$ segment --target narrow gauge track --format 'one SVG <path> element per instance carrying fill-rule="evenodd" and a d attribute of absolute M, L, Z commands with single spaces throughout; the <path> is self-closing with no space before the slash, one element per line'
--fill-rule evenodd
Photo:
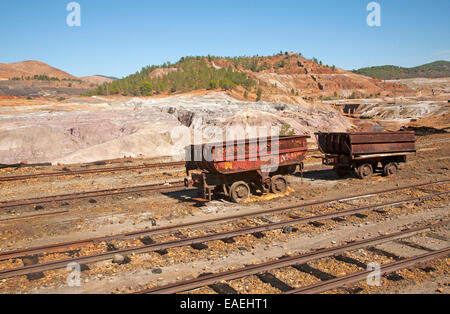
<path fill-rule="evenodd" d="M 2 210 L 20 206 L 35 205 L 57 202 L 83 199 L 97 197 L 102 197 L 115 195 L 135 193 L 137 192 L 160 191 L 174 190 L 182 188 L 184 189 L 184 181 L 177 181 L 166 184 L 161 183 L 148 185 L 128 187 L 122 188 L 92 191 L 58 195 L 35 198 L 20 200 L 16 200 L 0 203 L 0 210 Z"/>
<path fill-rule="evenodd" d="M 136 294 L 171 294 L 184 292 L 219 283 L 223 281 L 228 281 L 263 273 L 282 268 L 302 264 L 323 258 L 335 256 L 350 251 L 400 239 L 408 237 L 431 229 L 434 225 L 428 225 L 422 227 L 405 230 L 396 233 L 363 240 L 336 247 L 328 248 L 304 254 L 281 258 L 276 260 L 248 266 L 242 268 L 224 272 L 202 276 L 190 280 L 175 282 L 175 283 L 140 291 Z M 351 275 L 322 282 L 315 285 L 289 291 L 291 293 L 319 293 L 343 286 L 351 283 L 355 283 L 365 279 L 369 272 L 365 271 Z M 398 261 L 384 266 L 382 270 L 386 273 L 410 267 L 436 258 L 448 256 L 450 253 L 450 246 L 444 249 L 435 251 L 429 253 Z"/>
<path fill-rule="evenodd" d="M 115 167 L 103 168 L 89 169 L 60 171 L 54 172 L 50 172 L 34 174 L 0 177 L 0 182 L 7 182 L 20 181 L 46 177 L 73 176 L 75 175 L 92 174 L 114 172 L 118 172 L 135 170 L 139 170 L 155 168 L 173 167 L 184 166 L 186 162 L 181 161 L 179 162 L 156 163 L 154 164 L 146 164 L 134 166 L 129 166 Z M 420 146 L 427 146 L 442 142 L 446 142 L 449 140 L 446 139 L 428 143 L 419 145 Z M 311 153 L 320 153 L 319 149 L 309 149 L 308 152 Z"/>
<path fill-rule="evenodd" d="M 115 189 L 100 190 L 57 195 L 43 197 L 9 201 L 5 202 L 0 202 L 0 210 L 2 210 L 20 206 L 37 205 L 56 202 L 75 200 L 97 197 L 101 197 L 124 194 L 136 193 L 136 192 L 159 191 L 174 190 L 172 189 L 184 188 L 184 181 L 175 181 L 168 184 L 166 183 L 162 184 L 162 183 L 148 185 L 128 187 Z M 450 182 L 450 178 L 449 180 L 444 180 L 422 184 L 413 185 L 391 189 L 373 193 L 373 195 L 402 190 L 411 188 L 415 188 L 429 185 L 440 184 Z M 354 196 L 357 197 L 365 196 L 366 194 Z M 293 208 L 298 207 L 296 204 Z M 330 203 L 331 201 L 325 201 Z M 290 207 L 285 209 L 291 209 Z M 47 216 L 49 213 L 45 213 Z"/>
<path fill-rule="evenodd" d="M 366 280 L 372 271 L 366 270 L 365 271 L 357 272 L 349 275 L 328 280 L 312 285 L 288 291 L 286 294 L 316 294 L 339 288 L 348 287 L 359 282 Z M 432 261 L 432 260 L 449 256 L 450 252 L 450 247 L 446 247 L 446 248 L 416 256 L 380 266 L 380 275 L 383 275 L 395 272 L 400 270 L 409 268 Z"/>
<path fill-rule="evenodd" d="M 118 172 L 135 170 L 158 168 L 184 166 L 186 162 L 167 162 L 169 163 L 164 163 L 146 164 L 134 166 L 127 166 L 117 167 L 103 168 L 91 169 L 73 170 L 43 173 L 24 175 L 4 177 L 0 177 L 0 182 L 7 182 L 27 180 L 38 178 L 47 177 L 72 176 L 76 175 L 91 174 L 105 173 L 112 172 Z"/>
<path fill-rule="evenodd" d="M 431 194 L 423 197 L 410 198 L 406 200 L 367 206 L 336 212 L 309 217 L 300 218 L 273 223 L 269 223 L 264 225 L 228 231 L 201 236 L 159 243 L 155 243 L 137 247 L 134 247 L 91 255 L 60 260 L 39 264 L 35 264 L 13 269 L 8 269 L 0 271 L 0 279 L 2 279 L 62 268 L 66 267 L 68 263 L 76 262 L 82 264 L 92 263 L 111 259 L 117 254 L 128 255 L 132 253 L 140 254 L 164 250 L 171 248 L 186 246 L 217 240 L 226 240 L 234 237 L 283 228 L 285 226 L 297 225 L 329 219 L 348 216 L 372 210 L 381 207 L 410 202 L 424 200 L 450 193 L 449 191 Z M 33 249 L 11 252 L 6 252 L 0 255 L 0 260 L 4 260 L 18 257 L 30 254 L 47 253 L 49 252 L 43 247 Z M 62 244 L 59 248 L 71 246 L 67 244 Z M 147 235 L 153 231 L 140 232 Z M 276 211 L 280 211 L 286 210 L 286 208 L 280 208 Z M 298 204 L 297 208 L 305 206 Z M 92 238 L 86 241 L 92 242 Z M 58 246 L 54 246 L 50 249 L 54 249 Z M 275 212 L 273 208 L 270 212 Z M 174 228 L 175 226 L 164 229 Z M 263 214 L 268 212 L 267 210 Z M 102 238 L 107 239 L 108 237 Z"/>
<path fill-rule="evenodd" d="M 79 246 L 108 241 L 135 238 L 142 236 L 148 236 L 175 231 L 185 228 L 199 227 L 199 226 L 229 221 L 239 219 L 271 214 L 318 205 L 329 204 L 329 203 L 338 202 L 359 198 L 405 190 L 450 182 L 450 180 L 434 182 L 413 185 L 373 192 L 373 193 L 352 195 L 347 197 L 330 199 L 283 207 L 280 207 L 267 210 L 261 210 L 249 213 L 219 217 L 209 219 L 205 219 L 193 222 L 160 227 L 149 230 L 136 231 L 114 235 L 85 239 L 81 240 L 43 246 L 0 253 L 0 261 L 2 261 L 27 255 L 49 253 L 72 249 L 75 246 Z M 449 193 L 447 192 L 442 192 L 444 193 L 431 194 L 425 197 L 417 198 L 410 198 L 405 201 L 395 202 L 376 205 L 378 207 L 397 204 L 419 200 Z M 338 217 L 329 217 L 333 219 Z M 317 217 L 310 217 L 314 219 Z"/>
<path fill-rule="evenodd" d="M 35 214 L 25 215 L 21 216 L 17 216 L 6 218 L 0 218 L 0 223 L 8 222 L 13 221 L 29 219 L 46 217 L 48 216 L 64 214 L 69 212 L 69 210 L 65 209 L 67 210 L 54 211 L 46 212 Z"/>
<path fill-rule="evenodd" d="M 21 181 L 39 178 L 48 177 L 71 176 L 77 175 L 92 174 L 115 172 L 129 171 L 134 170 L 140 170 L 156 168 L 173 167 L 178 167 L 186 165 L 184 161 L 180 161 L 178 162 L 171 162 L 163 163 L 147 164 L 132 166 L 113 167 L 105 168 L 87 169 L 77 170 L 73 170 L 50 172 L 34 174 L 11 176 L 0 177 L 0 182 L 6 182 Z M 307 152 L 319 152 L 319 149 L 312 149 Z"/>

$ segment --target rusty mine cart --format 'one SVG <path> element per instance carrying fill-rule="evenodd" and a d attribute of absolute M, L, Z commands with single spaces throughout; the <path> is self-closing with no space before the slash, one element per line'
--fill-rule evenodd
<path fill-rule="evenodd" d="M 198 170 L 202 173 L 192 173 L 191 178 L 185 179 L 185 187 L 193 186 L 199 188 L 204 200 L 211 201 L 213 195 L 219 196 L 224 195 L 237 203 L 241 202 L 258 190 L 262 193 L 284 193 L 287 189 L 288 183 L 284 176 L 295 173 L 298 165 L 303 172 L 303 161 L 307 153 L 307 136 L 281 136 L 277 138 L 262 138 L 210 144 L 187 146 L 186 151 L 186 169 L 188 178 L 191 170 Z"/>
<path fill-rule="evenodd" d="M 400 163 L 405 163 L 408 155 L 416 155 L 415 138 L 415 132 L 377 132 L 375 133 L 316 133 L 319 149 L 326 156 L 322 159 L 324 165 L 334 166 L 334 170 L 339 177 L 347 175 L 352 169 L 360 179 L 365 179 L 370 177 L 378 170 L 382 171 L 385 176 L 389 176 L 393 175 L 398 171 Z"/>

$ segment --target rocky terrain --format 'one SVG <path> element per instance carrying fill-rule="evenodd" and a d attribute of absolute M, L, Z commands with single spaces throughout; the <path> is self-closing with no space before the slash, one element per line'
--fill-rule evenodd
<path fill-rule="evenodd" d="M 109 252 L 120 256 L 82 266 L 80 287 L 67 285 L 69 271 L 64 264 L 61 268 L 25 276 L 15 276 L 0 280 L 0 293 L 129 293 L 139 291 L 149 286 L 160 286 L 178 281 L 195 278 L 205 273 L 215 273 L 303 253 L 314 253 L 321 249 L 335 247 L 394 233 L 410 228 L 448 220 L 448 195 L 425 199 L 432 193 L 448 191 L 449 183 L 396 190 L 400 187 L 448 179 L 449 134 L 436 134 L 417 138 L 418 154 L 410 157 L 397 176 L 385 177 L 378 174 L 367 180 L 359 180 L 353 175 L 339 179 L 331 169 L 325 166 L 311 153 L 305 161 L 306 170 L 303 177 L 298 173 L 288 178 L 291 190 L 285 194 L 254 195 L 247 203 L 233 204 L 221 198 L 200 206 L 193 200 L 197 195 L 196 189 L 171 192 L 151 191 L 71 201 L 64 204 L 54 203 L 41 206 L 23 206 L 4 211 L 0 219 L 0 253 L 34 247 L 131 232 L 154 231 L 160 228 L 174 228 L 168 232 L 152 234 L 148 237 L 125 238 L 73 245 L 69 251 L 46 253 L 0 261 L 0 271 Z M 270 271 L 275 277 L 294 287 L 307 286 L 315 283 L 328 274 L 338 278 L 366 269 L 366 264 L 375 262 L 381 265 L 448 246 L 448 225 L 444 228 L 432 229 L 426 238 L 416 234 L 395 243 L 380 243 L 372 250 L 358 249 L 341 254 L 348 259 L 325 258 L 307 263 L 303 273 L 289 267 Z M 140 185 L 182 179 L 185 175 L 183 167 L 82 175 L 67 175 L 56 178 L 45 177 L 24 181 L 2 182 L 0 186 L 4 200 L 22 199 L 61 194 Z M 329 293 L 353 293 L 366 294 L 389 293 L 449 293 L 448 279 L 450 260 L 445 257 L 426 264 L 398 271 L 392 275 L 383 277 L 380 286 L 368 286 L 365 281 Z M 208 235 L 287 220 L 291 223 L 290 228 L 264 231 L 263 236 L 249 235 L 239 236 L 227 241 L 207 241 L 202 248 L 189 246 L 169 248 L 163 252 L 127 253 L 118 250 L 138 248 L 148 244 L 148 239 L 162 243 Z M 256 277 L 250 277 L 226 282 L 239 293 L 282 293 L 279 289 Z M 339 220 L 323 219 L 314 224 L 293 222 L 295 218 L 343 212 L 363 206 L 388 203 L 399 202 L 392 205 L 378 206 L 376 211 L 365 211 L 358 215 L 348 215 Z M 177 226 L 202 220 L 252 213 L 265 210 L 266 215 L 184 228 Z M 70 167 L 55 166 L 38 168 L 0 169 L 1 177 L 21 174 L 57 171 Z M 284 206 L 303 206 L 285 212 L 271 213 L 266 212 Z M 209 286 L 189 293 L 218 293 Z M 318 205 L 306 205 L 336 198 L 341 200 Z M 70 170 L 85 169 L 86 165 L 71 165 Z M 424 199 L 408 202 L 400 202 L 411 197 L 420 197 Z M 351 264 L 348 260 L 361 262 L 362 266 Z M 387 189 L 396 189 L 380 194 L 373 194 Z M 134 160 L 132 164 L 140 164 L 144 160 Z M 353 197 L 362 192 L 364 197 Z"/>
<path fill-rule="evenodd" d="M 241 267 L 364 240 L 427 224 L 448 221 L 448 182 L 428 183 L 448 179 L 450 104 L 449 81 L 416 79 L 382 82 L 308 61 L 298 64 L 300 56 L 275 56 L 273 60 L 296 62 L 276 69 L 248 72 L 264 91 L 262 99 L 256 102 L 254 90 L 245 97 L 243 88 L 239 86 L 231 90 L 210 89 L 140 97 L 119 95 L 81 96 L 64 91 L 67 81 L 48 84 L 60 84 L 50 93 L 45 81 L 2 81 L 20 86 L 35 96 L 0 96 L 0 176 L 1 204 L 5 210 L 0 217 L 0 253 L 70 241 L 70 251 L 25 252 L 23 257 L 0 259 L 0 274 L 25 266 L 34 267 L 38 263 L 54 263 L 63 258 L 63 267 L 25 275 L 12 275 L 0 280 L 0 293 L 127 293 Z M 221 196 L 209 203 L 199 202 L 197 189 L 175 188 L 186 175 L 184 165 L 153 164 L 184 159 L 184 146 L 200 141 L 214 142 L 230 131 L 238 138 L 262 136 L 269 134 L 310 134 L 309 148 L 315 148 L 315 132 L 386 131 L 411 128 L 417 131 L 417 154 L 409 157 L 396 176 L 385 177 L 379 172 L 366 180 L 357 179 L 354 173 L 339 179 L 332 168 L 322 164 L 321 155 L 311 151 L 304 160 L 305 171 L 287 177 L 289 189 L 283 194 L 255 194 L 243 203 L 233 204 Z M 310 261 L 299 268 L 280 268 L 268 274 L 295 288 L 365 270 L 368 263 L 386 264 L 447 246 L 449 230 L 447 225 L 405 238 L 403 242 L 381 243 L 371 248 L 342 252 L 341 258 L 331 257 Z M 448 293 L 449 258 L 441 258 L 415 268 L 403 269 L 382 278 L 381 286 L 373 287 L 363 282 L 328 293 Z M 130 251 L 146 246 L 227 232 L 285 221 L 290 225 L 281 228 L 187 246 L 174 246 L 168 249 L 138 253 Z M 280 293 L 284 291 L 261 277 L 254 276 L 228 281 L 229 287 L 237 293 Z M 68 286 L 67 261 L 99 254 L 115 254 L 111 258 L 81 265 L 80 286 Z M 298 223 L 293 220 L 334 213 L 350 211 L 345 217 Z M 220 216 L 224 223 L 181 228 L 177 226 Z M 90 196 L 79 198 L 67 195 L 67 201 L 43 201 L 41 197 L 86 192 Z M 161 78 L 180 71 L 170 68 L 151 71 L 154 78 Z M 194 290 L 189 293 L 217 293 L 213 285 Z M 229 66 L 229 60 L 215 60 L 210 65 L 218 69 Z M 120 235 L 110 241 L 85 241 L 89 237 L 103 237 Z M 54 165 L 40 165 L 1 167 L 21 162 L 30 164 L 50 162 Z M 227 221 L 226 216 L 251 213 L 247 218 Z M 143 235 L 158 228 L 167 228 L 168 233 Z M 132 192 L 118 193 L 119 189 L 140 187 Z M 102 197 L 98 192 L 110 189 L 113 193 Z M 153 190 L 152 184 L 162 185 L 163 190 Z M 257 210 L 265 210 L 261 216 L 253 216 Z M 282 212 L 269 213 L 282 205 Z M 126 170 L 111 170 L 120 164 Z M 357 207 L 364 209 L 357 215 L 353 210 Z M 129 232 L 143 236 L 129 238 Z M 28 179 L 16 176 L 31 175 Z"/>
<path fill-rule="evenodd" d="M 197 131 L 203 133 L 203 141 L 217 141 L 220 133 L 210 127 L 218 127 L 226 134 L 225 127 L 243 129 L 249 134 L 257 127 L 266 127 L 269 131 L 272 126 L 282 127 L 286 125 L 297 134 L 313 135 L 317 131 L 343 131 L 352 129 L 353 125 L 336 110 L 324 106 L 308 104 L 291 105 L 283 103 L 259 102 L 247 102 L 236 100 L 223 93 L 213 93 L 200 96 L 190 95 L 161 98 L 134 98 L 116 99 L 96 97 L 92 98 L 73 98 L 60 103 L 52 103 L 39 106 L 0 106 L 0 163 L 31 162 L 75 163 L 142 155 L 149 157 L 162 156 L 171 156 L 175 159 L 183 159 L 184 149 L 192 140 L 184 135 Z M 238 131 L 238 137 L 245 137 L 245 133 Z"/>
<path fill-rule="evenodd" d="M 315 99 L 323 97 L 349 98 L 353 96 L 374 97 L 378 95 L 383 97 L 392 95 L 397 92 L 400 95 L 414 95 L 414 91 L 402 84 L 398 84 L 395 82 L 385 82 L 336 68 L 328 66 L 321 65 L 302 57 L 293 56 L 286 59 L 284 67 L 279 69 L 275 73 L 266 71 L 254 74 L 257 79 L 265 82 L 269 86 L 267 98 L 274 100 L 285 94 L 292 96 L 292 90 L 298 91 L 300 96 L 307 99 Z M 277 56 L 271 62 L 282 62 L 285 57 Z"/>
<path fill-rule="evenodd" d="M 100 85 L 106 83 L 112 82 L 114 80 L 112 79 L 107 77 L 96 75 L 92 75 L 94 76 L 86 76 L 78 78 L 84 82 L 87 82 L 91 84 Z"/>
<path fill-rule="evenodd" d="M 24 61 L 15 63 L 0 63 L 0 96 L 37 97 L 56 97 L 81 95 L 96 86 L 114 81 L 113 79 L 97 75 L 81 77 L 79 78 L 72 75 L 61 70 L 39 61 Z"/>
<path fill-rule="evenodd" d="M 387 81 L 390 82 L 404 85 L 417 91 L 418 96 L 423 96 L 444 95 L 450 93 L 450 77 L 444 78 L 437 78 L 433 79 L 427 78 L 420 78 L 404 79 Z"/>
<path fill-rule="evenodd" d="M 269 57 L 237 58 L 206 58 L 207 66 L 216 70 L 239 71 L 256 81 L 258 85 L 249 92 L 243 87 L 238 85 L 227 91 L 220 89 L 181 91 L 168 95 L 163 92 L 147 97 L 108 95 L 88 97 L 78 97 L 79 91 L 86 91 L 92 85 L 104 83 L 111 79 L 95 76 L 84 79 L 91 81 L 58 81 L 12 80 L 0 81 L 0 94 L 13 95 L 0 97 L 0 164 L 31 163 L 46 162 L 68 164 L 126 157 L 156 157 L 167 156 L 177 160 L 184 159 L 184 147 L 194 142 L 194 135 L 200 134 L 196 139 L 204 142 L 221 141 L 230 130 L 242 138 L 284 132 L 288 134 L 305 134 L 311 136 L 310 146 L 315 147 L 314 133 L 318 131 L 327 132 L 399 130 L 404 127 L 417 128 L 424 126 L 436 128 L 445 133 L 449 127 L 450 80 L 446 79 L 409 79 L 384 82 L 322 64 L 316 60 L 312 61 L 295 54 L 280 54 Z M 149 77 L 162 80 L 166 77 L 183 70 L 174 66 L 148 70 Z M 103 84 L 104 90 L 111 90 L 123 83 L 120 79 L 109 85 Z M 356 105 L 356 111 L 350 116 L 345 109 L 349 105 Z M 261 100 L 256 102 L 255 88 L 263 90 Z M 46 68 L 45 64 L 30 62 L 30 67 L 37 71 L 34 67 Z M 64 75 L 52 67 L 47 75 Z M 27 73 L 20 64 L 9 66 Z M 258 133 L 260 127 L 266 128 Z"/>
<path fill-rule="evenodd" d="M 50 77 L 55 77 L 59 79 L 76 79 L 76 77 L 59 69 L 49 66 L 49 65 L 39 61 L 29 60 L 31 61 L 26 61 L 14 63 L 0 63 L 0 78 L 5 79 L 10 79 L 16 77 L 24 77 L 38 75 L 46 75 Z"/>
<path fill-rule="evenodd" d="M 404 126 L 409 127 L 421 127 L 425 126 L 442 130 L 447 130 L 450 126 L 450 78 L 444 78 L 432 79 L 426 78 L 417 78 L 413 79 L 405 79 L 388 81 L 397 84 L 401 84 L 415 91 L 416 96 L 411 96 L 393 95 L 389 97 L 364 98 L 360 99 L 343 99 L 324 101 L 320 102 L 331 106 L 335 105 L 342 111 L 349 106 L 355 106 L 354 116 L 358 119 L 353 121 L 359 126 L 365 125 L 379 125 L 383 127 L 388 127 L 387 130 L 394 130 Z"/>
<path fill-rule="evenodd" d="M 88 91 L 90 87 L 90 83 L 76 82 L 69 82 L 65 81 L 61 82 L 47 81 L 26 81 L 0 80 L 0 96 L 12 96 L 33 98 L 40 97 L 57 97 L 76 96 Z"/>
<path fill-rule="evenodd" d="M 272 100 L 274 100 L 283 96 L 285 101 L 289 102 L 288 98 L 297 102 L 299 98 L 294 96 L 297 91 L 302 98 L 337 97 L 349 98 L 352 94 L 370 96 L 381 95 L 385 96 L 393 94 L 395 92 L 404 95 L 411 95 L 415 92 L 402 84 L 398 84 L 395 82 L 385 82 L 337 68 L 329 65 L 325 65 L 320 61 L 308 59 L 296 54 L 290 53 L 282 55 L 278 55 L 267 57 L 262 57 L 250 58 L 259 68 L 256 72 L 246 69 L 240 65 L 234 67 L 239 71 L 244 71 L 259 81 L 265 82 L 265 96 Z M 224 68 L 233 64 L 229 59 L 214 59 L 214 65 Z M 295 92 L 293 96 L 292 89 Z"/>
<path fill-rule="evenodd" d="M 388 121 L 395 122 L 400 125 L 404 125 L 410 122 L 415 122 L 422 119 L 433 117 L 443 117 L 449 115 L 450 106 L 447 99 L 435 97 L 400 97 L 402 98 L 370 99 L 363 99 L 355 100 L 351 102 L 347 101 L 324 102 L 330 104 L 336 104 L 342 109 L 348 104 L 357 105 L 356 115 L 361 119 L 373 121 Z"/>
<path fill-rule="evenodd" d="M 180 94 L 194 91 L 217 90 L 226 90 L 231 92 L 235 98 L 255 101 L 260 100 L 271 102 L 283 102 L 293 104 L 325 98 L 360 98 L 389 97 L 394 95 L 415 96 L 415 90 L 396 82 L 386 82 L 327 65 L 314 58 L 310 59 L 305 58 L 299 54 L 286 52 L 271 56 L 238 57 L 230 58 L 209 56 L 205 57 L 190 57 L 182 58 L 176 63 L 144 67 L 141 71 L 91 91 L 91 95 L 109 95 L 140 96 Z"/>

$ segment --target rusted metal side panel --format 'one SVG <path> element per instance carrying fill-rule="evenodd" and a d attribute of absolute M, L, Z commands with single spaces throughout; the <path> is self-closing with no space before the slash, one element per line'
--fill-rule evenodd
<path fill-rule="evenodd" d="M 382 133 L 354 133 L 349 135 L 350 143 L 353 156 L 354 155 L 370 154 L 391 153 L 414 152 L 416 151 L 415 144 L 415 136 L 414 132 L 384 132 Z"/>
<path fill-rule="evenodd" d="M 415 132 L 381 132 L 379 133 L 350 133 L 349 136 L 351 144 L 360 144 L 381 143 L 386 143 L 409 142 L 415 142 Z"/>
<path fill-rule="evenodd" d="M 403 143 L 380 143 L 368 144 L 364 143 L 360 144 L 352 144 L 352 154 L 355 155 L 376 154 L 389 153 L 399 153 L 414 152 L 416 151 L 414 143 L 409 143 L 405 142 Z"/>
<path fill-rule="evenodd" d="M 288 136 L 279 138 L 278 142 L 272 143 L 272 138 L 249 139 L 251 140 L 208 144 L 197 146 L 191 146 L 187 147 L 187 160 L 193 160 L 186 162 L 186 167 L 188 171 L 197 169 L 207 171 L 214 174 L 230 174 L 249 171 L 260 170 L 262 166 L 277 164 L 280 166 L 284 166 L 300 164 L 305 158 L 307 151 L 307 140 L 308 136 Z"/>
<path fill-rule="evenodd" d="M 265 160 L 259 159 L 256 161 L 241 160 L 233 161 L 228 161 L 216 162 L 214 163 L 216 171 L 221 174 L 230 174 L 243 172 L 247 172 L 256 170 L 260 170 L 267 166 L 269 170 L 271 166 L 275 166 L 268 172 L 276 171 L 278 167 L 301 164 L 306 156 L 307 149 L 301 151 L 286 153 L 281 153 L 277 155 L 273 155 L 268 158 L 270 160 Z"/>
<path fill-rule="evenodd" d="M 319 148 L 324 154 L 331 155 L 349 155 L 354 156 L 361 155 L 387 153 L 407 153 L 416 152 L 415 143 L 415 136 L 414 132 L 376 132 L 372 133 L 317 133 Z"/>

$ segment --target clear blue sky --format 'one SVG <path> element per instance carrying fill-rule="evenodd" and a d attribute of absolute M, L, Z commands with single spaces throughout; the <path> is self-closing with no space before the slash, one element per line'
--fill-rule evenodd
<path fill-rule="evenodd" d="M 265 0 L 156 0 L 77 0 L 81 7 L 81 27 L 69 28 L 66 23 L 68 0 L 1 0 L 0 5 L 0 64 L 28 60 L 40 60 L 77 76 L 100 74 L 121 77 L 140 70 L 143 66 L 177 61 L 180 57 L 190 55 L 209 55 L 227 56 L 250 55 L 268 55 L 282 51 L 300 52 L 307 58 L 315 57 L 327 64 L 349 69 L 375 65 L 393 64 L 403 66 L 414 66 L 437 60 L 450 60 L 450 0 L 379 0 L 382 11 L 381 27 L 369 28 L 366 23 L 367 12 L 366 7 L 370 0 L 287 0 L 283 1 Z"/>

